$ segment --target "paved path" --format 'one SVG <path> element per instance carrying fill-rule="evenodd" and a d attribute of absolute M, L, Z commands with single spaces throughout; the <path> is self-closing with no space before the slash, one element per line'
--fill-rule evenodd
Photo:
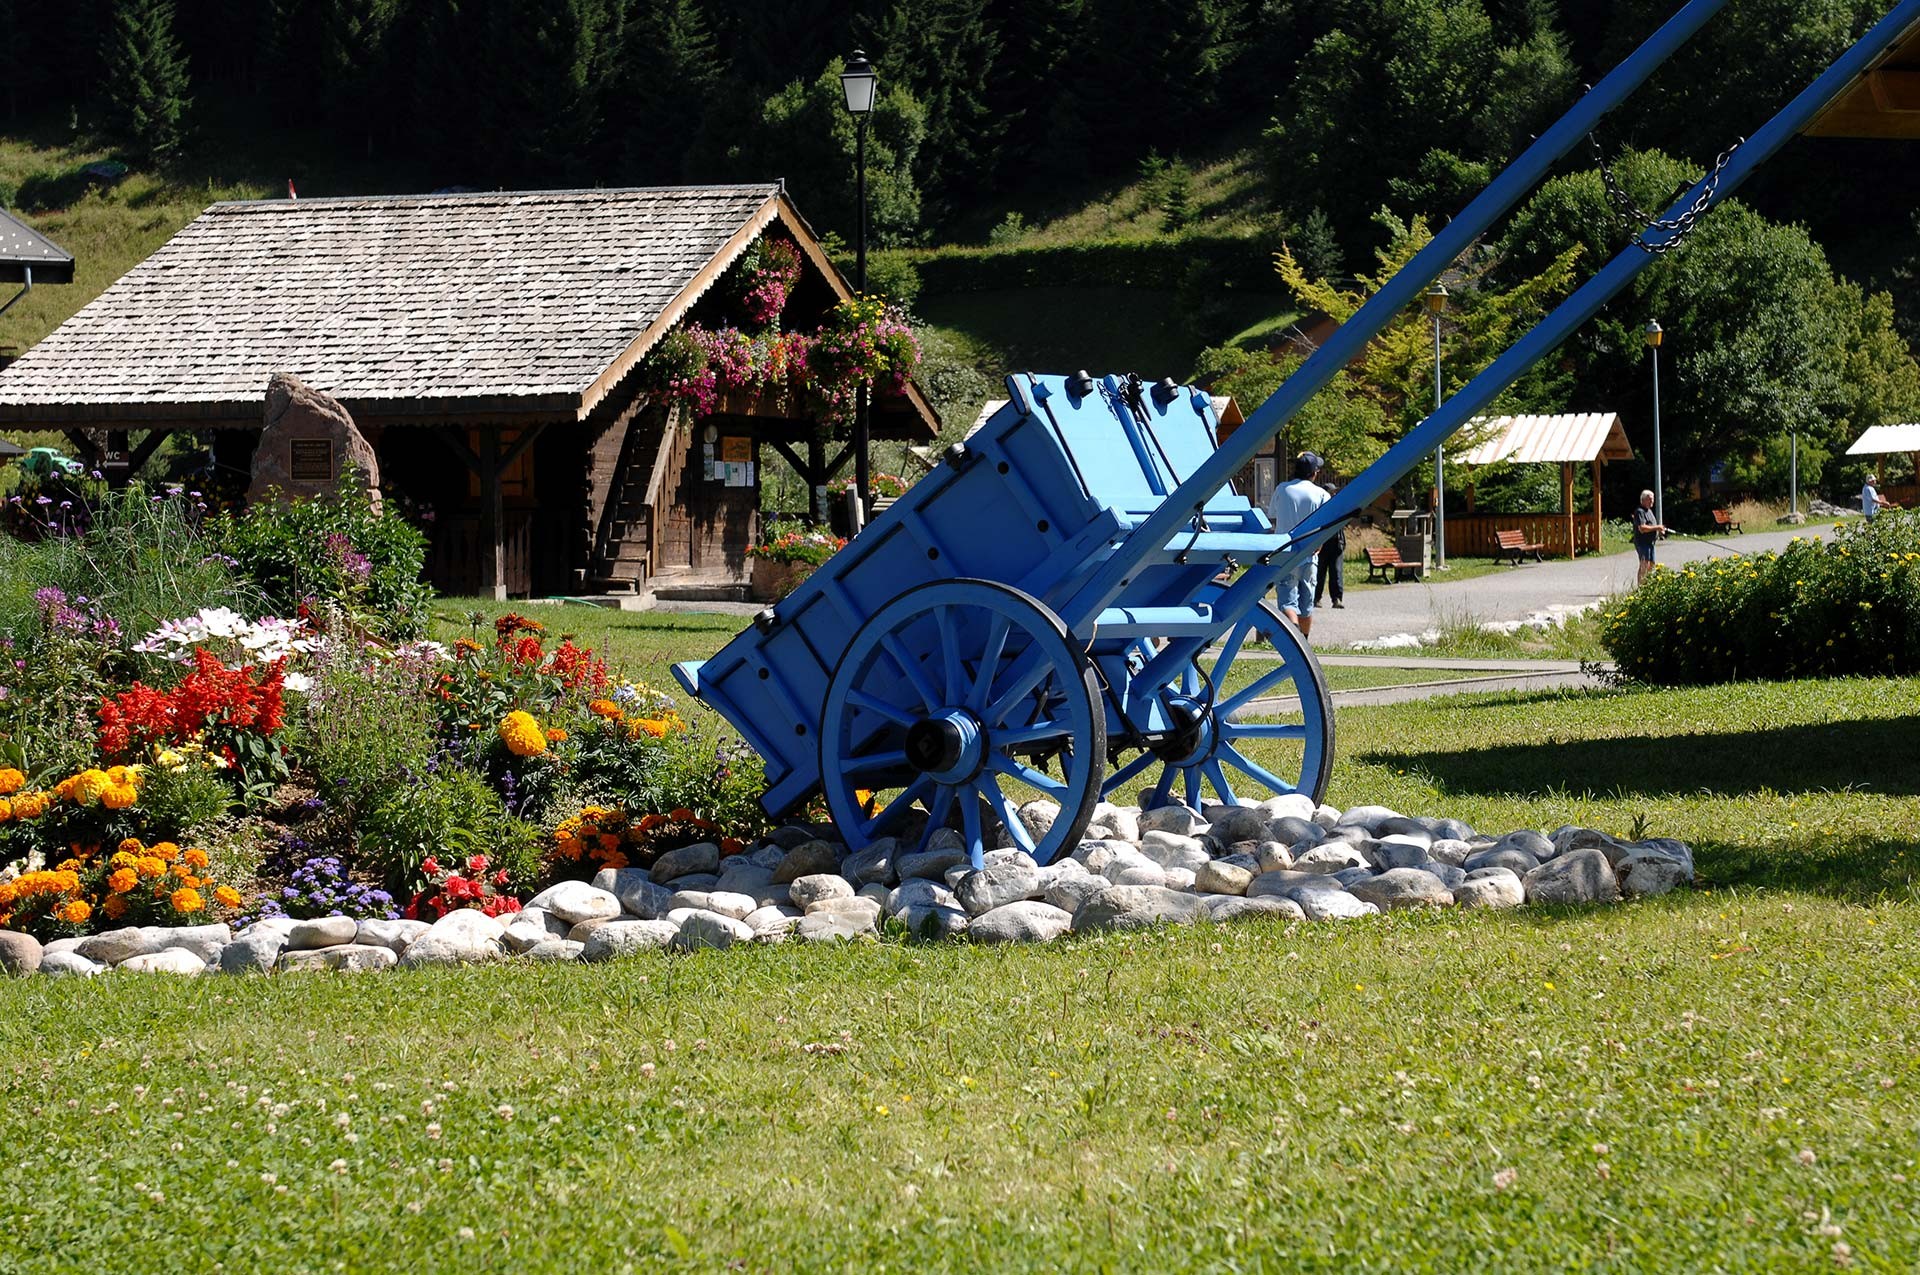
<path fill-rule="evenodd" d="M 1528 564 L 1454 583 L 1446 582 L 1442 573 L 1431 573 L 1432 582 L 1407 582 L 1385 587 L 1349 590 L 1344 610 L 1324 604 L 1315 611 L 1313 637 L 1316 646 L 1337 646 L 1402 633 L 1416 633 L 1472 622 L 1520 620 L 1547 609 L 1580 607 L 1634 587 L 1638 559 L 1630 553 Z M 1658 560 L 1668 566 L 1736 553 L 1782 548 L 1795 536 L 1831 534 L 1831 526 L 1752 533 L 1709 540 L 1686 538 L 1668 540 L 1659 545 Z"/>

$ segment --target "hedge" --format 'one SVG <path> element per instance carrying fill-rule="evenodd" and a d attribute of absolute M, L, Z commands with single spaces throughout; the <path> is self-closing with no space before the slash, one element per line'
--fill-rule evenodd
<path fill-rule="evenodd" d="M 1621 673 L 1638 681 L 1666 685 L 1844 675 L 1911 675 L 1920 672 L 1920 511 L 1889 511 L 1874 518 L 1839 524 L 1832 542 L 1797 536 L 1785 550 L 1755 555 L 1735 555 L 1654 573 L 1635 593 L 1604 611 L 1601 637 Z"/>
<path fill-rule="evenodd" d="M 1027 246 L 954 247 L 892 250 L 888 255 L 910 262 L 919 273 L 923 295 L 1051 286 L 1121 286 L 1172 290 L 1204 279 L 1234 288 L 1256 280 L 1267 289 L 1278 290 L 1274 267 L 1275 245 L 1259 238 L 1191 235 Z"/>

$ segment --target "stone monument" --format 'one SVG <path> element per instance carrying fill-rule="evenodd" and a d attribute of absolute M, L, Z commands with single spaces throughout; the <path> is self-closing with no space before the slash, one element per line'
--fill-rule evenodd
<path fill-rule="evenodd" d="M 376 508 L 379 502 L 379 468 L 376 452 L 339 402 L 288 374 L 276 371 L 270 378 L 265 399 L 264 425 L 254 453 L 246 499 L 250 503 L 266 498 L 269 489 L 277 489 L 287 498 L 333 495 L 343 471 L 351 464 L 357 481 L 370 490 Z"/>

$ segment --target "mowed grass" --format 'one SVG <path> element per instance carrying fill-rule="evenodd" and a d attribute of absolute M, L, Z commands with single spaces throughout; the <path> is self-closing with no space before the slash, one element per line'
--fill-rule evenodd
<path fill-rule="evenodd" d="M 1340 759 L 1328 798 L 1458 816 L 1489 830 L 1583 822 L 1693 841 L 1708 888 L 1607 910 L 1404 915 L 1325 925 L 1242 924 L 1002 949 L 917 944 L 765 948 L 571 968 L 503 967 L 353 978 L 25 981 L 0 985 L 0 1134 L 21 1151 L 22 1187 L 0 1194 L 0 1272 L 136 1264 L 146 1269 L 451 1270 L 1492 1270 L 1911 1269 L 1920 1259 L 1920 924 L 1911 889 L 1920 817 L 1920 685 L 1910 679 L 1671 690 L 1466 696 L 1339 711 Z M 665 660 L 715 625 L 714 646 L 744 621 L 599 613 L 597 631 Z"/>

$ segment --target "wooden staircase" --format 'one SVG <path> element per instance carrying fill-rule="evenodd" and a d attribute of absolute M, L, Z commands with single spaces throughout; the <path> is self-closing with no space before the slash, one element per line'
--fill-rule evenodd
<path fill-rule="evenodd" d="M 646 588 L 658 565 L 658 515 L 660 492 L 673 490 L 667 479 L 677 483 L 686 448 L 676 424 L 678 413 L 640 413 L 629 420 L 594 537 L 591 562 L 582 582 L 586 589 L 603 592 L 639 594 Z"/>

